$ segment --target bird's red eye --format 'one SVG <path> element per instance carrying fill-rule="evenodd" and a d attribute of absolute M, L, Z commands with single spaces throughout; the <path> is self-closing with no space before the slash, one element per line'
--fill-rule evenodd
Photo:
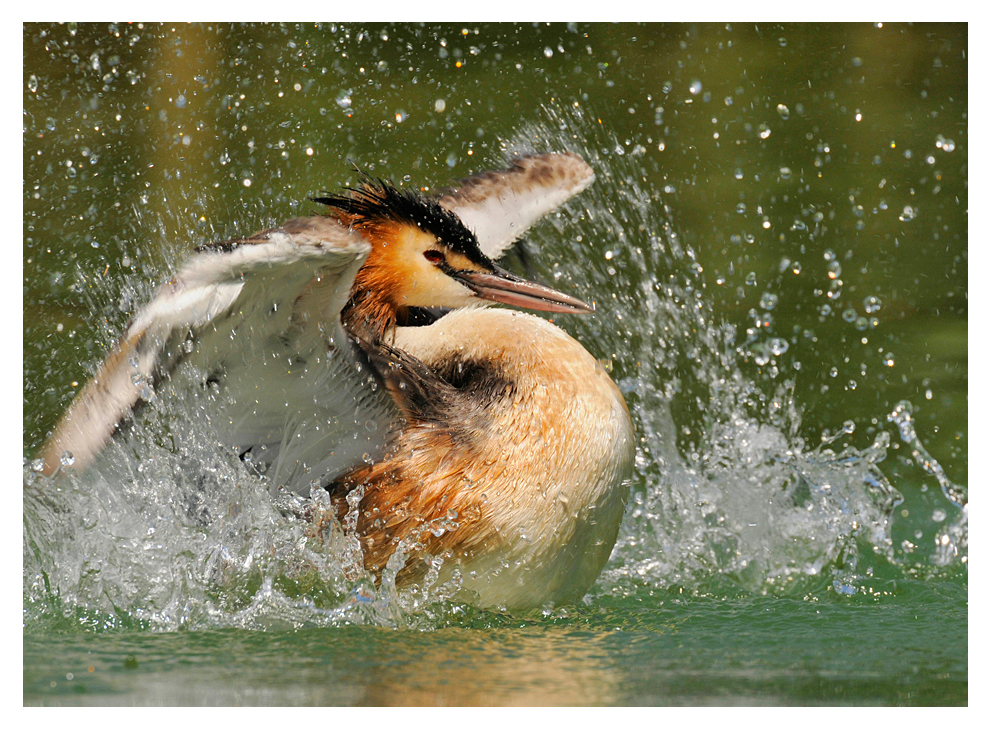
<path fill-rule="evenodd" d="M 430 249 L 423 252 L 423 256 L 430 262 L 434 264 L 438 264 L 444 260 L 444 256 L 441 252 L 437 250 Z"/>

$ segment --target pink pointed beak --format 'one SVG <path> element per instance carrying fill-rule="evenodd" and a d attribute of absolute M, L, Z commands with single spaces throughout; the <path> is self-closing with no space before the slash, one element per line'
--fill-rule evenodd
<path fill-rule="evenodd" d="M 576 298 L 546 286 L 523 279 L 507 271 L 495 266 L 495 271 L 491 273 L 465 270 L 454 273 L 455 277 L 469 287 L 481 298 L 514 306 L 539 311 L 565 313 L 594 313 L 594 307 Z"/>

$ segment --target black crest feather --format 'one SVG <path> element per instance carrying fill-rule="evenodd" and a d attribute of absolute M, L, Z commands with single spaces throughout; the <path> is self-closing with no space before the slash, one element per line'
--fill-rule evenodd
<path fill-rule="evenodd" d="M 339 212 L 370 221 L 377 219 L 411 224 L 433 235 L 445 246 L 468 257 L 473 261 L 482 263 L 488 261 L 480 249 L 475 236 L 455 214 L 440 206 L 436 199 L 416 190 L 398 188 L 390 182 L 364 175 L 362 183 L 358 187 L 346 189 L 341 195 L 330 194 L 312 199 L 315 203 L 326 205 Z"/>

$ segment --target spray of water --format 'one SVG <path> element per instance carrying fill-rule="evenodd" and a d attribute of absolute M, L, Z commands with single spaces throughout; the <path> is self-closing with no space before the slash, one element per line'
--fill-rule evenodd
<path fill-rule="evenodd" d="M 614 365 L 614 375 L 630 403 L 640 439 L 637 463 L 638 484 L 611 563 L 598 588 L 611 593 L 637 592 L 644 585 L 712 592 L 804 593 L 828 587 L 844 596 L 858 592 L 865 578 L 887 565 L 899 574 L 966 562 L 967 541 L 966 491 L 951 482 L 914 433 L 911 403 L 880 410 L 910 450 L 913 463 L 938 484 L 949 505 L 934 528 L 935 553 L 925 559 L 906 543 L 895 547 L 892 536 L 894 510 L 903 500 L 879 466 L 896 447 L 889 430 L 879 429 L 864 449 L 835 446 L 855 431 L 852 420 L 835 429 L 825 425 L 820 444 L 810 447 L 800 438 L 803 410 L 795 401 L 787 354 L 791 342 L 777 335 L 768 313 L 759 313 L 744 333 L 715 316 L 706 295 L 703 271 L 692 250 L 681 243 L 658 191 L 645 189 L 640 147 L 622 144 L 583 116 L 548 110 L 545 124 L 525 131 L 508 147 L 515 153 L 539 144 L 577 149 L 595 168 L 599 184 L 583 202 L 581 227 L 567 216 L 551 219 L 559 240 L 571 243 L 573 265 L 549 270 L 552 278 L 567 276 L 611 297 L 598 300 L 599 318 L 569 325 Z M 762 367 L 762 379 L 745 374 L 743 363 Z M 764 293 L 763 309 L 775 308 L 776 293 Z M 642 273 L 634 282 L 618 282 L 632 271 Z"/>
<path fill-rule="evenodd" d="M 820 445 L 808 446 L 798 435 L 804 416 L 782 361 L 790 344 L 759 324 L 742 334 L 715 316 L 706 297 L 701 265 L 674 231 L 659 192 L 646 185 L 638 150 L 622 144 L 580 112 L 547 111 L 547 120 L 524 129 L 504 145 L 505 153 L 569 149 L 581 153 L 596 170 L 598 185 L 533 231 L 530 261 L 540 279 L 590 295 L 599 309 L 595 319 L 565 318 L 562 324 L 608 366 L 630 405 L 639 438 L 633 495 L 612 560 L 590 597 L 637 594 L 645 587 L 705 593 L 800 593 L 827 588 L 844 595 L 856 593 L 872 566 L 922 569 L 921 555 L 893 544 L 893 510 L 903 500 L 878 466 L 895 444 L 883 428 L 864 449 L 832 447 L 853 428 L 828 429 Z M 461 575 L 441 558 L 430 558 L 426 583 L 399 590 L 394 582 L 408 549 L 401 545 L 377 588 L 362 570 L 361 549 L 348 523 L 303 521 L 327 509 L 327 493 L 317 490 L 309 500 L 272 492 L 244 461 L 217 446 L 203 413 L 211 394 L 172 394 L 168 388 L 155 396 L 84 480 L 72 473 L 72 456 L 64 456 L 64 472 L 48 480 L 29 457 L 24 466 L 24 582 L 27 616 L 65 616 L 83 625 L 170 629 L 226 626 L 264 628 L 361 623 L 431 627 L 450 622 L 454 608 L 441 603 L 457 594 Z M 935 549 L 925 564 L 933 568 L 965 562 L 968 540 L 966 490 L 952 483 L 915 434 L 911 406 L 905 402 L 884 413 L 915 462 L 942 490 L 949 508 L 936 520 Z M 155 277 L 123 285 L 111 283 L 93 290 L 95 312 L 118 300 L 126 311 L 149 297 Z M 743 362 L 763 366 L 765 381 L 746 376 Z M 107 337 L 122 324 L 110 318 Z"/>

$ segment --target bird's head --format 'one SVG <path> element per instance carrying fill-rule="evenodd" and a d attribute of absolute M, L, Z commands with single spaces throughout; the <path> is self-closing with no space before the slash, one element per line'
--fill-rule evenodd
<path fill-rule="evenodd" d="M 588 313 L 594 309 L 582 301 L 553 289 L 521 278 L 499 267 L 482 252 L 475 236 L 455 214 L 440 206 L 436 200 L 418 191 L 399 189 L 381 180 L 365 179 L 358 188 L 348 190 L 342 195 L 313 199 L 330 207 L 330 214 L 351 229 L 362 233 L 372 245 L 372 250 L 355 279 L 348 304 L 343 312 L 343 321 L 354 331 L 378 338 L 406 319 L 408 308 L 455 308 L 491 301 L 547 312 Z"/>

